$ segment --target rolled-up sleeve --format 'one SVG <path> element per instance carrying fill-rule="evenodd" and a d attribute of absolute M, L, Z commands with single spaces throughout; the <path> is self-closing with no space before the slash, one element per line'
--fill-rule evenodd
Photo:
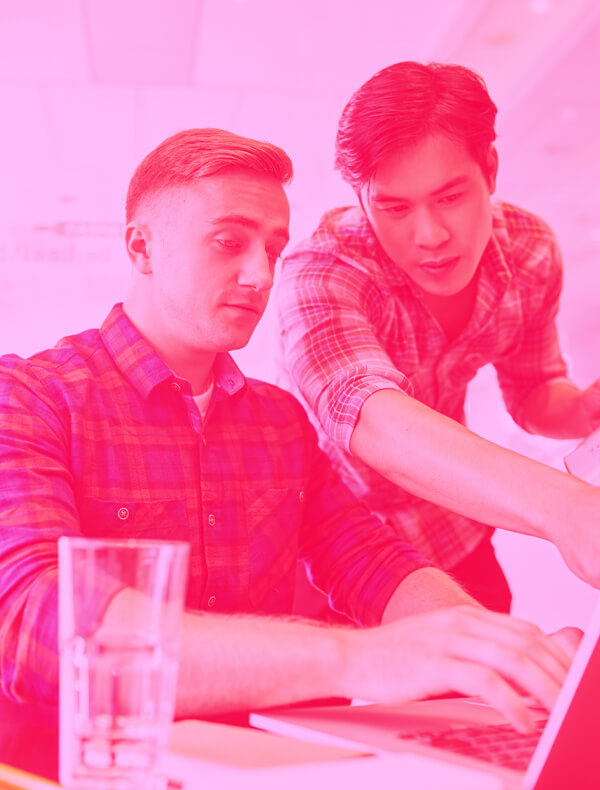
<path fill-rule="evenodd" d="M 327 437 L 347 451 L 363 404 L 370 395 L 382 389 L 393 389 L 412 394 L 411 382 L 393 363 L 377 336 L 377 325 L 385 321 L 385 304 L 376 285 L 366 271 L 343 260 L 320 253 L 309 254 L 301 250 L 286 259 L 283 266 L 277 297 L 282 349 L 288 371 L 303 398 L 316 415 Z"/>
<path fill-rule="evenodd" d="M 378 624 L 393 593 L 408 574 L 433 564 L 413 547 L 404 541 L 390 525 L 368 510 L 346 487 L 334 472 L 328 459 L 318 447 L 316 433 L 307 423 L 306 450 L 310 472 L 310 481 L 306 489 L 300 546 L 300 557 L 304 560 L 310 580 L 328 596 L 330 606 L 364 627 Z"/>

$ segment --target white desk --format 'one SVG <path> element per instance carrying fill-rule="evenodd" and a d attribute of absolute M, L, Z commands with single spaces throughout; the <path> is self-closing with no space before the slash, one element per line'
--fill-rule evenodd
<path fill-rule="evenodd" d="M 346 790 L 393 790 L 502 790 L 503 785 L 498 778 L 448 763 L 436 762 L 415 754 L 367 756 L 342 756 L 344 750 L 310 744 L 257 731 L 223 725 L 189 721 L 176 723 L 173 728 L 172 749 L 167 759 L 166 769 L 170 777 L 182 783 L 185 790 L 205 790 L 209 787 L 240 788 L 247 790 L 314 790 L 342 788 Z M 318 749 L 326 750 L 320 755 Z"/>

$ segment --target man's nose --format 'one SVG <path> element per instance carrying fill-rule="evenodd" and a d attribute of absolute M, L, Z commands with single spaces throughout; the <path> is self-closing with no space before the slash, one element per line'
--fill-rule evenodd
<path fill-rule="evenodd" d="M 238 277 L 238 285 L 249 287 L 257 291 L 267 291 L 271 289 L 273 285 L 273 267 L 269 256 L 265 250 L 258 250 L 246 259 Z"/>
<path fill-rule="evenodd" d="M 450 237 L 449 231 L 436 215 L 436 214 L 427 208 L 422 208 L 415 213 L 414 226 L 414 241 L 417 246 L 428 249 L 436 249 L 447 241 Z"/>

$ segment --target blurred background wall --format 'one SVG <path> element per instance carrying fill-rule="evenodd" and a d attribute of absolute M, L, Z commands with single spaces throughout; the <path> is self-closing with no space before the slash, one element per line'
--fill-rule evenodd
<path fill-rule="evenodd" d="M 124 196 L 131 171 L 146 153 L 168 135 L 191 126 L 217 126 L 273 142 L 288 150 L 297 171 L 289 192 L 292 209 L 292 244 L 310 232 L 325 209 L 356 201 L 332 167 L 336 121 L 351 92 L 381 67 L 406 59 L 457 62 L 476 69 L 483 76 L 498 107 L 499 196 L 543 216 L 556 230 L 565 258 L 565 283 L 559 325 L 574 380 L 583 387 L 600 375 L 600 156 L 600 1 L 594 0 L 327 0 L 0 0 L 0 352 L 27 355 L 52 344 L 60 337 L 100 323 L 114 302 L 123 299 L 130 272 L 122 241 Z M 567 623 L 585 625 L 596 593 L 567 572 L 555 548 L 541 541 L 505 533 L 496 535 L 497 549 L 515 593 L 514 612 L 551 629 Z M 499 443 L 563 469 L 562 456 L 576 443 L 533 438 L 517 428 L 503 410 L 493 369 L 484 369 L 470 386 L 468 416 L 471 428 Z M 235 355 L 248 374 L 274 381 L 273 316 L 269 310 L 248 347 Z"/>

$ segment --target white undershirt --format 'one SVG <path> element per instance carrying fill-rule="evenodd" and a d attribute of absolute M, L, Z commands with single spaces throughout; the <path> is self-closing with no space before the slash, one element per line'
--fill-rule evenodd
<path fill-rule="evenodd" d="M 204 421 L 214 387 L 214 376 L 211 375 L 210 383 L 207 389 L 203 392 L 197 395 L 194 395 L 193 398 L 199 410 L 203 423 Z"/>

